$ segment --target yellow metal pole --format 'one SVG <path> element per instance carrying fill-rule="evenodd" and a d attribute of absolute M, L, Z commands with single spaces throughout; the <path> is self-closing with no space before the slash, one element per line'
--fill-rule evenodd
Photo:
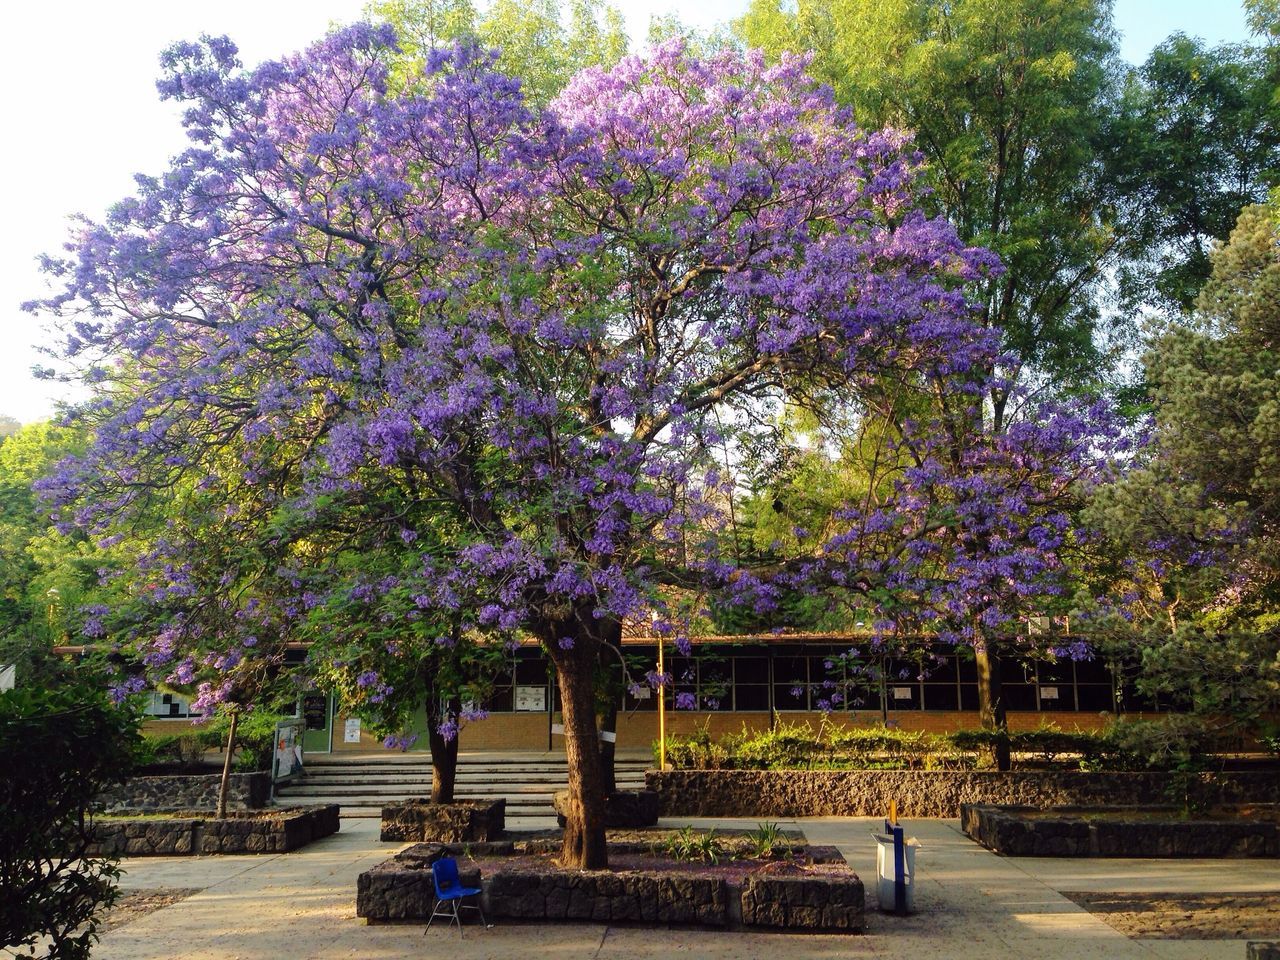
<path fill-rule="evenodd" d="M 660 683 L 657 690 L 658 696 L 659 751 L 659 769 L 665 771 L 665 685 L 663 681 L 664 667 L 663 643 L 661 635 L 658 635 L 658 646 L 657 669 Z"/>

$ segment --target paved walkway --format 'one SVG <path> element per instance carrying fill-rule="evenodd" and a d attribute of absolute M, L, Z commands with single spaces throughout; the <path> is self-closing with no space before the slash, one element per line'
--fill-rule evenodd
<path fill-rule="evenodd" d="M 125 888 L 198 887 L 201 893 L 107 933 L 94 956 L 102 960 L 313 960 L 414 958 L 548 960 L 651 958 L 884 958 L 888 960 L 1094 960 L 1241 960 L 1245 941 L 1131 941 L 1060 895 L 1059 891 L 1238 892 L 1280 890 L 1280 874 L 1274 861 L 1186 861 L 1009 859 L 997 857 L 962 837 L 955 821 L 913 821 L 908 827 L 923 845 L 918 857 L 917 915 L 905 918 L 881 915 L 874 908 L 875 845 L 869 837 L 877 822 L 869 819 L 813 819 L 796 822 L 813 842 L 836 844 L 868 884 L 868 932 L 862 936 L 798 935 L 502 923 L 490 931 L 471 926 L 461 942 L 455 931 L 434 928 L 425 938 L 420 925 L 367 926 L 353 914 L 356 875 L 400 849 L 377 841 L 377 821 L 345 819 L 341 833 L 290 855 L 134 859 L 125 861 Z M 753 827 L 754 821 L 679 821 L 669 823 Z"/>

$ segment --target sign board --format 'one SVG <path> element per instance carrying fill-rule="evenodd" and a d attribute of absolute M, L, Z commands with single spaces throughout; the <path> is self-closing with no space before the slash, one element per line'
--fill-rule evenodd
<path fill-rule="evenodd" d="M 345 721 L 343 738 L 345 743 L 359 743 L 361 738 L 361 721 L 357 718 L 350 718 Z"/>
<path fill-rule="evenodd" d="M 1041 699 L 1048 699 L 1057 700 L 1059 697 L 1059 688 L 1055 686 L 1042 686 L 1040 689 L 1040 695 Z"/>
<path fill-rule="evenodd" d="M 7 665 L 0 665 L 0 692 L 2 692 L 14 689 L 16 681 L 16 664 L 9 664 Z"/>
<path fill-rule="evenodd" d="M 283 722 L 277 725 L 275 736 L 274 767 L 274 780 L 278 782 L 289 778 L 302 771 L 303 755 L 301 738 L 304 727 L 303 723 L 295 720 Z"/>
<path fill-rule="evenodd" d="M 633 689 L 631 693 L 634 699 L 639 700 L 647 700 L 652 698 L 652 689 L 647 686 L 640 686 Z"/>
<path fill-rule="evenodd" d="M 912 699 L 913 693 L 913 687 L 907 687 L 895 686 L 893 689 L 893 698 L 896 700 L 908 700 Z"/>
<path fill-rule="evenodd" d="M 307 730 L 325 730 L 328 724 L 328 695 L 320 692 L 312 692 L 304 694 L 302 711 Z"/>
<path fill-rule="evenodd" d="M 546 710 L 546 686 L 516 686 L 515 708 L 516 712 L 542 712 Z"/>
<path fill-rule="evenodd" d="M 554 722 L 551 726 L 551 733 L 554 735 L 564 735 L 564 728 L 563 724 L 555 724 Z"/>

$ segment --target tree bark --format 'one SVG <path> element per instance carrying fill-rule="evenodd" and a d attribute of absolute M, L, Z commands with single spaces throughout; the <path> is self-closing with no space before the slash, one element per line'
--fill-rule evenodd
<path fill-rule="evenodd" d="M 216 814 L 217 819 L 226 819 L 229 783 L 233 754 L 236 742 L 239 714 L 238 709 L 230 712 L 230 718 L 223 769 L 220 782 Z"/>
<path fill-rule="evenodd" d="M 999 648 L 993 640 L 983 638 L 973 645 L 978 677 L 979 708 L 981 728 L 1001 735 L 991 751 L 991 758 L 998 770 L 1007 772 L 1011 765 L 1010 748 L 1007 736 L 1008 731 L 1006 710 L 1002 694 L 1002 666 Z"/>
<path fill-rule="evenodd" d="M 596 719 L 595 677 L 597 640 L 579 628 L 569 635 L 573 645 L 567 649 L 560 646 L 560 637 L 567 635 L 562 632 L 546 639 L 548 650 L 556 666 L 563 718 L 568 779 L 568 803 L 564 812 L 566 820 L 560 861 L 564 867 L 583 869 L 605 869 L 608 863 L 605 829 L 605 787 Z"/>
<path fill-rule="evenodd" d="M 438 730 L 442 718 L 440 708 L 428 704 L 428 735 L 432 767 L 431 802 L 436 803 L 452 803 L 454 799 L 459 745 L 459 736 L 455 735 L 452 739 L 447 740 Z M 446 708 L 456 718 L 461 710 L 461 699 L 455 697 L 449 701 Z"/>

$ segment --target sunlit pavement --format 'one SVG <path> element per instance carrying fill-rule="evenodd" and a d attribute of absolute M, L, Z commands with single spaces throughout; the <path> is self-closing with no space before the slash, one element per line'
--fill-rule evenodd
<path fill-rule="evenodd" d="M 1254 892 L 1280 889 L 1280 872 L 1273 861 L 1011 859 L 998 857 L 970 842 L 951 820 L 911 821 L 907 831 L 918 838 L 916 914 L 905 918 L 879 914 L 875 901 L 875 819 L 795 820 L 813 843 L 836 844 L 868 885 L 868 929 L 864 935 L 770 934 L 609 926 L 498 923 L 492 930 L 469 927 L 461 940 L 455 930 L 434 928 L 424 937 L 421 925 L 367 925 L 355 916 L 356 876 L 404 846 L 379 842 L 377 820 L 344 820 L 341 833 L 288 855 L 132 859 L 124 861 L 124 889 L 168 887 L 200 888 L 198 894 L 106 933 L 95 955 L 104 960 L 239 958 L 243 960 L 422 957 L 572 960 L 579 958 L 705 957 L 710 958 L 900 958 L 904 960 L 1057 960 L 1061 958 L 1169 958 L 1175 960 L 1243 958 L 1245 941 L 1130 940 L 1063 897 L 1059 891 L 1154 892 Z M 754 820 L 680 820 L 663 821 L 663 825 L 754 826 Z"/>

